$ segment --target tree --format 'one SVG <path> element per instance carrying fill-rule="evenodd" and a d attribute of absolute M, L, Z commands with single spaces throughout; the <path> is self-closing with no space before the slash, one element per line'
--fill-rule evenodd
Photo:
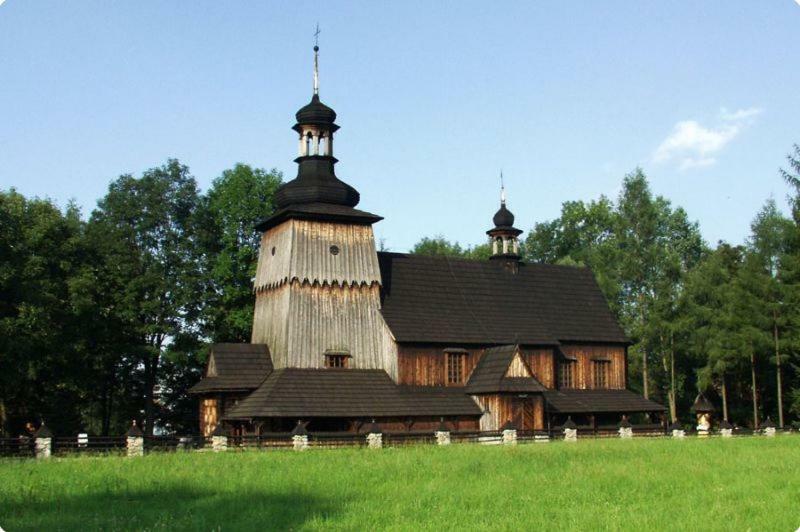
<path fill-rule="evenodd" d="M 27 199 L 12 189 L 7 192 L 0 192 L 0 369 L 0 427 L 5 432 L 19 432 L 27 423 L 38 424 L 43 418 L 57 431 L 70 429 L 81 425 L 81 408 L 86 382 L 91 382 L 93 376 L 79 362 L 75 348 L 78 328 L 70 303 L 69 281 L 83 260 L 81 242 L 83 227 L 78 209 L 72 204 L 63 212 L 49 200 Z"/>
<path fill-rule="evenodd" d="M 200 244 L 202 251 L 202 269 L 206 286 L 202 314 L 204 335 L 214 342 L 246 342 L 250 340 L 254 307 L 253 284 L 259 247 L 260 235 L 255 229 L 256 222 L 269 216 L 274 212 L 274 194 L 281 184 L 282 174 L 274 169 L 269 172 L 238 163 L 233 169 L 226 170 L 213 183 L 211 188 L 203 198 L 199 210 Z"/>
<path fill-rule="evenodd" d="M 489 244 L 483 244 L 472 247 L 463 247 L 457 242 L 451 242 L 440 235 L 434 237 L 424 237 L 418 242 L 414 246 L 411 251 L 412 254 L 426 255 L 431 256 L 443 256 L 481 260 L 488 259 L 491 255 L 491 248 Z"/>
<path fill-rule="evenodd" d="M 198 316 L 198 297 L 200 282 L 197 260 L 195 217 L 199 204 L 197 186 L 187 167 L 174 160 L 169 160 L 165 165 L 145 171 L 140 179 L 126 174 L 112 182 L 105 197 L 101 199 L 89 222 L 90 228 L 97 236 L 95 243 L 102 255 L 103 266 L 98 273 L 115 289 L 111 294 L 114 317 L 126 325 L 127 334 L 135 340 L 130 353 L 136 363 L 132 369 L 141 376 L 146 434 L 153 434 L 156 417 L 156 395 L 162 359 L 172 340 L 191 331 Z"/>
<path fill-rule="evenodd" d="M 751 235 L 748 241 L 748 248 L 755 262 L 754 267 L 758 267 L 761 271 L 753 273 L 762 276 L 765 310 L 768 314 L 769 326 L 772 338 L 773 354 L 772 361 L 776 367 L 776 391 L 779 426 L 784 427 L 783 387 L 782 380 L 783 372 L 782 367 L 786 361 L 781 345 L 785 324 L 785 314 L 787 287 L 784 281 L 783 268 L 788 247 L 791 222 L 780 213 L 774 200 L 769 200 L 758 214 L 751 225 Z"/>
<path fill-rule="evenodd" d="M 631 353 L 633 357 L 633 368 L 642 371 L 642 393 L 649 397 L 651 383 L 665 382 L 664 387 L 673 412 L 677 398 L 677 377 L 672 369 L 678 364 L 676 350 L 680 347 L 675 340 L 678 298 L 681 291 L 683 278 L 698 262 L 706 251 L 697 224 L 689 221 L 685 210 L 671 207 L 670 202 L 659 196 L 653 196 L 645 175 L 639 168 L 624 178 L 622 190 L 616 204 L 604 197 L 590 203 L 568 202 L 562 206 L 561 216 L 555 220 L 536 225 L 527 238 L 526 247 L 529 259 L 537 262 L 578 263 L 591 268 L 613 311 L 634 343 Z M 654 353 L 661 355 L 663 374 L 656 376 L 652 374 L 649 362 Z"/>
<path fill-rule="evenodd" d="M 794 144 L 793 152 L 787 155 L 788 169 L 781 169 L 781 174 L 785 180 L 793 188 L 793 194 L 790 198 L 792 223 L 788 232 L 787 247 L 781 266 L 780 278 L 784 291 L 784 344 L 785 354 L 789 354 L 790 360 L 788 367 L 794 371 L 793 378 L 790 383 L 791 409 L 794 413 L 800 415 L 800 365 L 797 361 L 797 354 L 800 349 L 800 145 Z"/>

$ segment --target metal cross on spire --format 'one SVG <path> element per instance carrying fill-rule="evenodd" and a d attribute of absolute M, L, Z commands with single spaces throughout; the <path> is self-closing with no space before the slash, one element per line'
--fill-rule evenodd
<path fill-rule="evenodd" d="M 501 168 L 500 174 L 501 188 L 501 204 L 505 206 L 506 198 L 504 186 L 503 172 Z"/>
<path fill-rule="evenodd" d="M 318 56 L 319 47 L 318 44 L 318 39 L 320 32 L 319 25 L 317 22 L 316 29 L 314 35 L 315 39 L 314 54 L 314 71 L 313 84 L 314 94 L 317 95 L 319 94 L 319 79 Z"/>

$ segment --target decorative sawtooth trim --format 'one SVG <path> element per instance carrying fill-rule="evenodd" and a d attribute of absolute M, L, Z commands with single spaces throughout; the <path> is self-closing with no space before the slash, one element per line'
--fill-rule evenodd
<path fill-rule="evenodd" d="M 364 280 L 359 281 L 357 280 L 343 281 L 335 280 L 331 281 L 325 280 L 321 282 L 316 279 L 312 280 L 305 278 L 301 280 L 297 277 L 293 277 L 290 281 L 287 277 L 276 283 L 271 283 L 253 288 L 256 294 L 271 290 L 278 289 L 288 284 L 297 284 L 303 287 L 359 288 L 378 286 L 382 286 L 379 280 L 368 281 Z"/>

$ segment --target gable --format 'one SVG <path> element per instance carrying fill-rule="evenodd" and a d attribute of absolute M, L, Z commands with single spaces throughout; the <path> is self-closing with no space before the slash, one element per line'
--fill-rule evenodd
<path fill-rule="evenodd" d="M 211 346 L 205 372 L 205 377 L 188 391 L 193 394 L 221 391 L 246 391 L 256 389 L 273 370 L 273 365 L 268 347 L 264 344 L 248 344 L 220 343 Z"/>
<path fill-rule="evenodd" d="M 213 352 L 209 356 L 205 377 L 215 377 L 219 375 L 217 375 L 216 364 Z"/>
<path fill-rule="evenodd" d="M 628 343 L 628 339 L 617 323 L 591 271 L 587 268 L 521 263 L 517 274 L 511 273 L 496 261 L 479 261 L 382 252 L 378 254 L 382 280 L 382 313 L 397 342 L 556 345 L 563 341 Z"/>
<path fill-rule="evenodd" d="M 517 348 L 513 358 L 504 376 L 507 378 L 521 377 L 521 378 L 534 376 L 521 356 L 520 350 Z"/>
<path fill-rule="evenodd" d="M 468 393 L 473 394 L 507 392 L 541 392 L 545 390 L 544 386 L 536 379 L 532 375 L 529 369 L 521 357 L 519 347 L 515 345 L 506 345 L 488 349 L 473 371 L 465 388 Z"/>

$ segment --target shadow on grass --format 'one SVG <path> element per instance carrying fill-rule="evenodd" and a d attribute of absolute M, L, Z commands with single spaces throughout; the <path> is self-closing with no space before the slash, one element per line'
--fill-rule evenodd
<path fill-rule="evenodd" d="M 0 525 L 8 530 L 155 530 L 295 530 L 302 527 L 308 520 L 316 518 L 328 519 L 335 516 L 345 502 L 341 497 L 327 499 L 306 493 L 273 493 L 248 490 L 241 493 L 221 492 L 191 488 L 170 487 L 153 490 L 123 490 L 102 492 L 77 496 L 66 494 L 55 500 L 38 501 L 32 500 L 0 505 Z"/>

